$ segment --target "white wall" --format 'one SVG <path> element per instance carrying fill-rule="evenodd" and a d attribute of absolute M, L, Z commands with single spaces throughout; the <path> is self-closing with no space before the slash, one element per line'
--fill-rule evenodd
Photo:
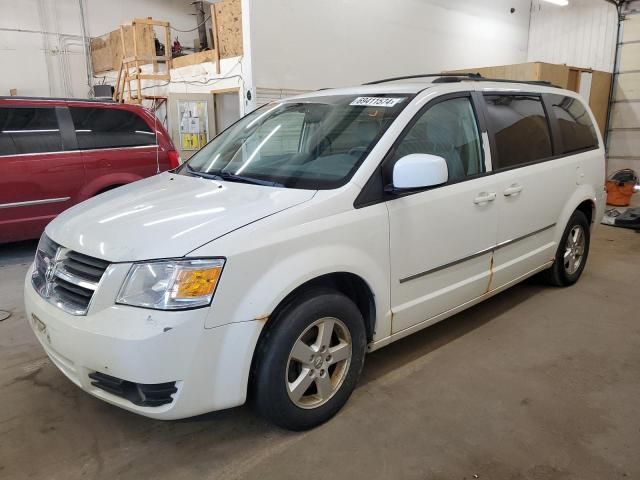
<path fill-rule="evenodd" d="M 397 75 L 422 73 L 477 66 L 526 62 L 530 0 L 250 0 L 253 85 L 259 88 L 296 89 L 312 89 L 353 84 Z M 515 13 L 510 13 L 510 7 L 515 7 Z"/>
<path fill-rule="evenodd" d="M 570 0 L 569 6 L 561 7 L 538 0 L 532 0 L 531 22 L 529 40 L 528 61 L 538 61 L 562 64 L 611 72 L 613 68 L 617 25 L 617 13 L 615 7 L 604 0 Z"/>
<path fill-rule="evenodd" d="M 0 77 L 0 95 L 8 95 L 11 88 L 17 88 L 20 95 L 39 96 L 67 96 L 86 97 L 88 93 L 87 77 L 81 30 L 79 0 L 0 0 L 0 63 L 2 70 Z M 115 29 L 121 24 L 134 18 L 151 16 L 158 19 L 171 21 L 172 26 L 181 29 L 188 29 L 196 27 L 194 8 L 189 0 L 85 0 L 88 36 L 99 36 Z M 197 36 L 197 31 L 186 33 L 171 33 L 178 36 L 183 45 L 193 46 L 193 41 Z"/>

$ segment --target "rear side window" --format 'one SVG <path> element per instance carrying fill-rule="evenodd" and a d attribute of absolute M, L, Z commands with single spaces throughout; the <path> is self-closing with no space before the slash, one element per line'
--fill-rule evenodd
<path fill-rule="evenodd" d="M 541 98 L 536 96 L 518 95 L 485 95 L 489 120 L 494 135 L 497 152 L 493 159 L 494 169 L 511 168 L 552 157 L 552 144 L 547 120 Z"/>
<path fill-rule="evenodd" d="M 70 110 L 74 125 L 79 149 L 96 149 L 154 145 L 156 141 L 155 134 L 142 118 L 130 111 L 118 109 L 71 107 Z"/>
<path fill-rule="evenodd" d="M 55 108 L 22 108 L 0 107 L 0 155 L 31 154 L 63 151 L 62 141 L 56 115 Z"/>
<path fill-rule="evenodd" d="M 577 99 L 565 96 L 552 94 L 548 96 L 551 101 L 553 111 L 557 121 L 563 147 L 563 153 L 570 153 L 586 149 L 598 147 L 598 141 L 594 126 L 588 113 L 582 103 Z"/>

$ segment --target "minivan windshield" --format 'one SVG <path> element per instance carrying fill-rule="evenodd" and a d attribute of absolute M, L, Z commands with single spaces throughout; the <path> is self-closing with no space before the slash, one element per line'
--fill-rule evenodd
<path fill-rule="evenodd" d="M 179 169 L 178 173 L 222 180 L 306 189 L 326 189 L 337 188 L 347 182 L 384 132 L 410 100 L 410 94 L 387 95 L 370 96 L 340 95 L 313 97 L 306 99 L 276 102 L 264 106 L 246 116 L 216 137 Z"/>

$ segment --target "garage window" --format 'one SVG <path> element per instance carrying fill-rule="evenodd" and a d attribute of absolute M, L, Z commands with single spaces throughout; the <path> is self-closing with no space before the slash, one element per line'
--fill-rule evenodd
<path fill-rule="evenodd" d="M 0 108 L 0 155 L 32 154 L 62 151 L 63 147 L 55 110 L 54 108 L 12 108 Z"/>
<path fill-rule="evenodd" d="M 594 126 L 587 111 L 581 102 L 577 99 L 570 97 L 559 95 L 548 95 L 551 102 L 553 111 L 557 121 L 564 153 L 566 154 L 592 148 L 597 148 L 598 141 Z"/>
<path fill-rule="evenodd" d="M 496 153 L 494 160 L 494 169 L 514 168 L 529 163 L 546 159 L 552 156 L 552 143 L 546 116 L 540 97 L 523 95 L 485 95 L 490 125 L 495 139 Z"/>
<path fill-rule="evenodd" d="M 139 146 L 156 145 L 155 134 L 143 119 L 134 113 L 126 110 L 103 108 L 92 108 L 72 107 L 70 110 L 74 125 L 79 149 L 98 149 Z"/>

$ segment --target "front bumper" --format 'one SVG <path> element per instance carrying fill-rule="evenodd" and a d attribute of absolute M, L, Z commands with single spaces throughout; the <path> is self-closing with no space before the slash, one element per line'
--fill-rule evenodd
<path fill-rule="evenodd" d="M 87 316 L 73 316 L 48 303 L 38 295 L 30 283 L 30 270 L 24 284 L 26 317 L 49 358 L 73 383 L 94 396 L 125 409 L 153 418 L 164 419 L 178 419 L 239 405 L 245 402 L 249 372 L 253 354 L 262 326 L 260 321 L 239 322 L 209 329 L 204 328 L 208 308 L 177 312 L 159 311 L 116 305 L 91 311 Z M 98 372 L 132 382 L 147 384 L 174 382 L 177 390 L 171 403 L 155 407 L 139 406 L 126 399 L 93 386 L 89 375 Z"/>

